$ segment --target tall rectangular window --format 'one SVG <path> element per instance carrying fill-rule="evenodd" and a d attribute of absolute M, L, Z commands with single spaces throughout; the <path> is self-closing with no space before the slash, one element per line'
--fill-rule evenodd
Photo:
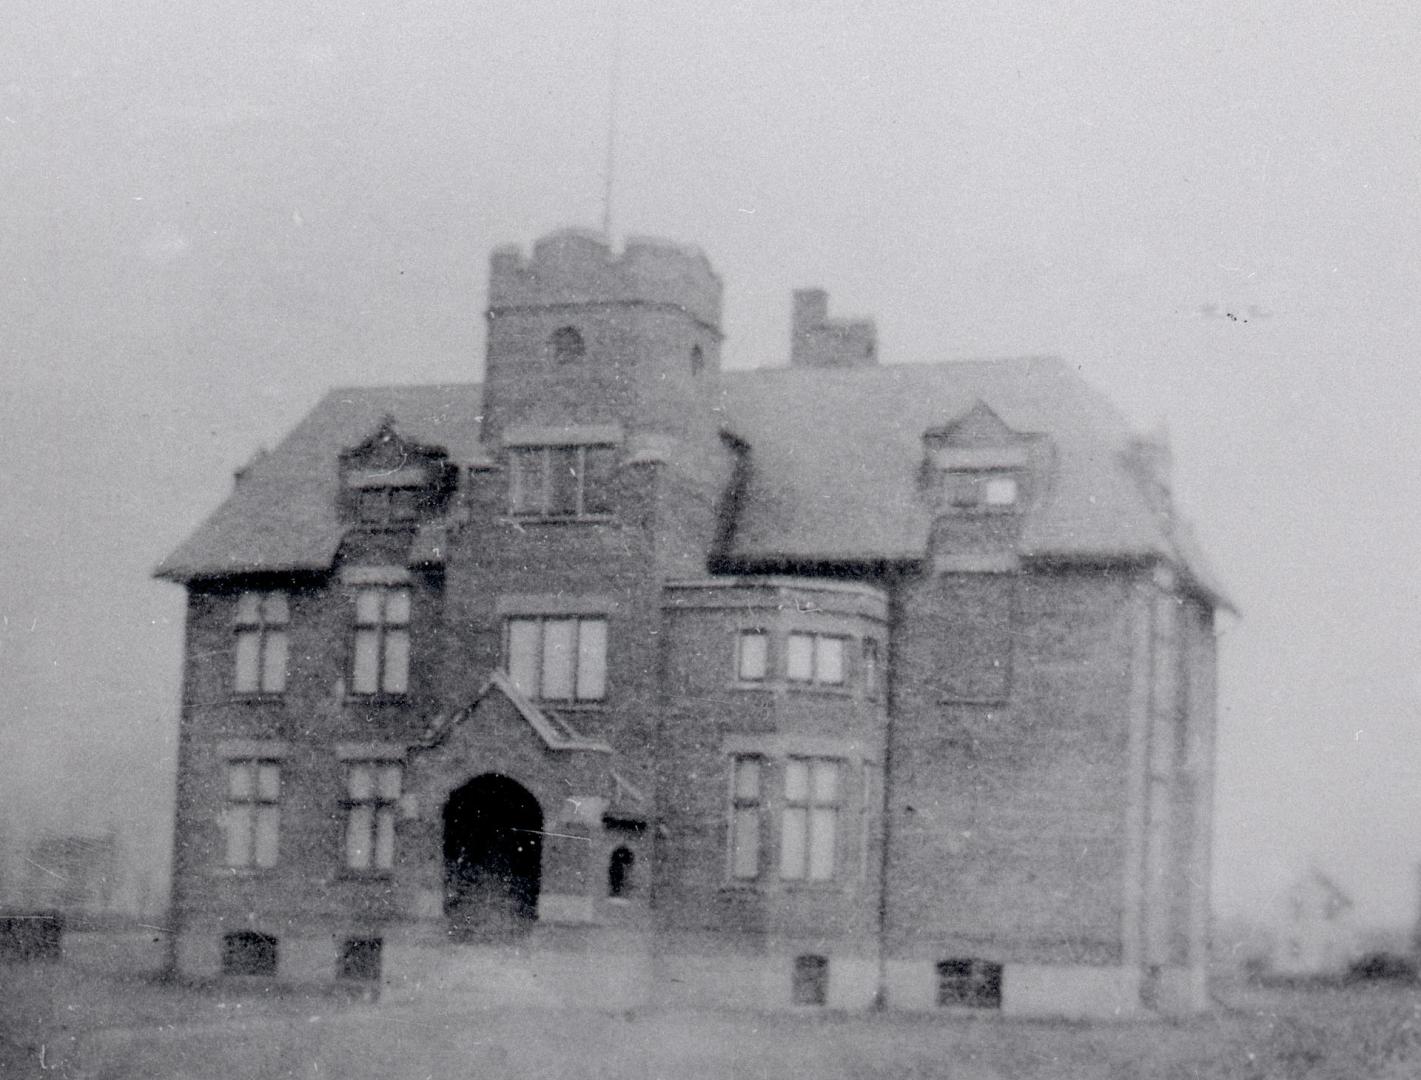
<path fill-rule="evenodd" d="M 760 873 L 761 819 L 762 812 L 761 789 L 762 759 L 751 755 L 732 759 L 732 795 L 730 851 L 731 873 L 734 878 L 744 880 L 758 878 Z"/>
<path fill-rule="evenodd" d="M 410 589 L 402 587 L 368 587 L 356 593 L 356 613 L 351 684 L 355 694 L 404 694 L 408 688 L 410 645 Z"/>
<path fill-rule="evenodd" d="M 785 762 L 780 861 L 780 876 L 786 880 L 828 881 L 834 877 L 840 800 L 841 761 L 827 758 L 790 758 Z"/>
<path fill-rule="evenodd" d="M 273 759 L 230 760 L 227 764 L 227 801 L 222 822 L 225 834 L 225 864 L 232 867 L 267 868 L 276 865 L 278 853 L 280 782 L 280 763 Z"/>
<path fill-rule="evenodd" d="M 738 679 L 742 681 L 764 681 L 768 673 L 768 649 L 769 635 L 765 630 L 743 630 L 738 636 L 736 665 Z"/>
<path fill-rule="evenodd" d="M 249 591 L 239 594 L 234 624 L 236 647 L 234 691 L 241 694 L 279 694 L 285 690 L 288 649 L 287 629 L 289 620 L 288 599 L 286 593 L 279 591 L 264 592 Z"/>
<path fill-rule="evenodd" d="M 510 450 L 510 512 L 516 516 L 559 517 L 603 516 L 612 512 L 610 493 L 615 467 L 615 447 L 602 445 L 519 447 Z"/>
<path fill-rule="evenodd" d="M 385 761 L 358 761 L 348 763 L 346 769 L 346 803 L 345 864 L 353 871 L 387 871 L 393 868 L 396 807 L 401 791 L 402 769 L 400 763 Z"/>
<path fill-rule="evenodd" d="M 505 669 L 517 688 L 534 699 L 567 703 L 602 701 L 606 696 L 607 619 L 602 616 L 584 617 L 536 616 L 507 619 L 505 638 Z"/>
<path fill-rule="evenodd" d="M 872 638 L 864 638 L 862 644 L 862 671 L 863 693 L 870 698 L 875 698 L 879 696 L 881 687 L 881 663 L 878 640 Z"/>
<path fill-rule="evenodd" d="M 801 632 L 793 632 L 788 635 L 786 646 L 786 676 L 790 681 L 810 683 L 820 685 L 842 685 L 845 681 L 844 645 L 846 640 L 841 637 Z"/>

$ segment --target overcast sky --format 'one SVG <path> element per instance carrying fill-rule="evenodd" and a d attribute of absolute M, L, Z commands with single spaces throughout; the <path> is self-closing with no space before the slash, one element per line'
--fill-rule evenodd
<path fill-rule="evenodd" d="M 786 362 L 790 289 L 822 284 L 836 313 L 875 316 L 885 363 L 1049 352 L 1067 359 L 1145 429 L 1166 423 L 1175 447 L 1176 491 L 1243 614 L 1223 632 L 1215 887 L 1222 912 L 1257 910 L 1309 859 L 1335 875 L 1368 919 L 1408 921 L 1415 913 L 1421 842 L 1421 439 L 1416 422 L 1421 391 L 1421 195 L 1416 72 L 1421 26 L 1411 3 L 1031 1 L 984 4 L 624 0 L 613 234 L 654 233 L 702 245 L 726 283 L 726 361 L 738 367 Z M 297 0 L 10 0 L 0 51 L 0 707 L 0 807 L 9 821 L 97 828 L 117 821 L 165 851 L 181 644 L 181 589 L 151 580 L 151 567 L 226 496 L 234 467 L 284 434 L 330 385 L 476 380 L 481 373 L 487 258 L 492 246 L 601 220 L 615 1 L 373 0 L 358 7 Z"/>

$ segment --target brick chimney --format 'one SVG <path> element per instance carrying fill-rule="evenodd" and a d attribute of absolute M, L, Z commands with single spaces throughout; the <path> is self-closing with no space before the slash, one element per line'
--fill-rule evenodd
<path fill-rule="evenodd" d="M 828 315 L 828 296 L 825 290 L 818 288 L 796 289 L 793 294 L 791 365 L 797 367 L 835 368 L 872 366 L 877 364 L 876 327 L 871 319 L 831 319 Z"/>

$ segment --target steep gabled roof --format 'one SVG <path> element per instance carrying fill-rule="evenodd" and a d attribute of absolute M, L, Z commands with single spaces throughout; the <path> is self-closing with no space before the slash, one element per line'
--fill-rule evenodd
<path fill-rule="evenodd" d="M 1208 596 L 1223 598 L 1187 533 L 1154 508 L 1126 463 L 1133 433 L 1113 406 L 1060 360 L 1035 358 L 843 369 L 770 368 L 722 372 L 716 409 L 723 426 L 748 446 L 749 471 L 728 555 L 747 562 L 852 562 L 918 559 L 926 552 L 931 512 L 918 490 L 926 433 L 941 430 L 983 405 L 1013 432 L 1036 433 L 1050 439 L 1056 464 L 1042 495 L 1028 509 L 1017 551 L 1026 558 L 1107 560 L 1158 557 L 1175 562 Z M 375 430 L 388 413 L 406 438 L 445 449 L 453 462 L 488 463 L 490 453 L 480 442 L 482 388 L 473 384 L 437 386 L 341 389 L 330 392 L 281 444 L 251 467 L 226 502 L 158 568 L 158 575 L 180 580 L 256 571 L 326 570 L 331 566 L 345 531 L 336 514 L 339 455 Z"/>

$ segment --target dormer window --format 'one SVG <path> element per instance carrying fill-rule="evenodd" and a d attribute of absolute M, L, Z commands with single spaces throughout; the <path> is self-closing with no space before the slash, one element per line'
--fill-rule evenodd
<path fill-rule="evenodd" d="M 571 326 L 564 326 L 554 331 L 550 339 L 549 346 L 553 360 L 559 364 L 575 363 L 583 359 L 586 352 L 585 342 L 581 333 Z"/>
<path fill-rule="evenodd" d="M 1039 468 L 1037 448 L 1042 446 L 1041 436 L 1017 432 L 1007 426 L 989 407 L 979 401 L 966 413 L 941 428 L 924 433 L 924 491 L 933 496 L 942 510 L 953 512 L 1011 512 L 1019 510 L 1028 497 L 1033 468 Z"/>
<path fill-rule="evenodd" d="M 341 454 L 342 497 L 345 518 L 371 528 L 390 528 L 410 526 L 441 512 L 453 484 L 455 472 L 442 448 L 423 446 L 407 440 L 395 431 L 393 418 L 386 417 L 373 435 L 357 447 Z"/>
<path fill-rule="evenodd" d="M 1015 474 L 999 471 L 954 469 L 943 471 L 942 483 L 945 500 L 950 506 L 961 509 L 1010 510 L 1017 506 L 1020 496 L 1020 482 Z"/>

